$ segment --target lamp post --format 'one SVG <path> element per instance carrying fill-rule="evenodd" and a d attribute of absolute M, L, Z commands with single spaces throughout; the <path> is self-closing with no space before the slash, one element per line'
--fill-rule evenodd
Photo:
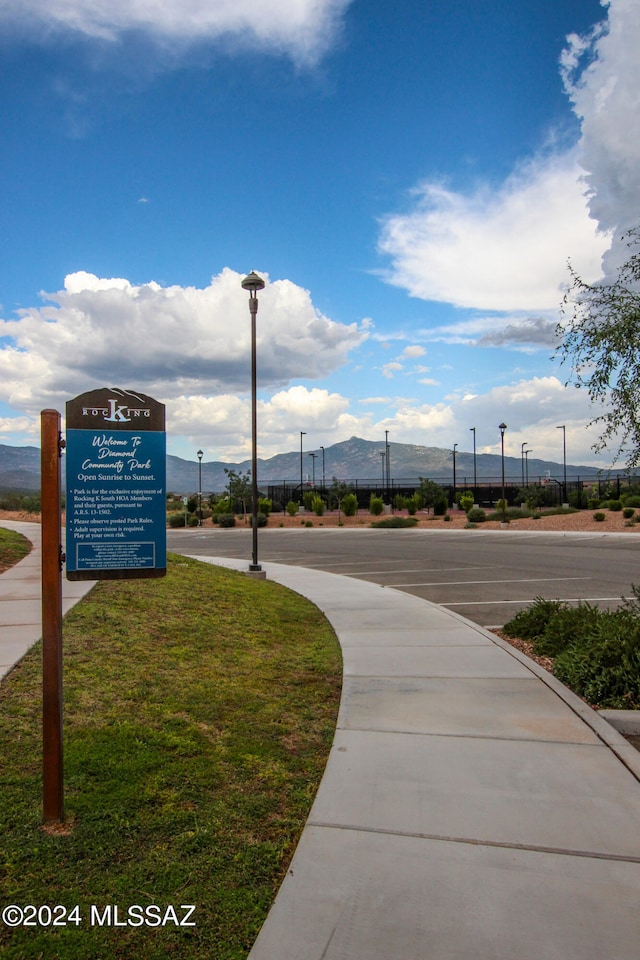
<path fill-rule="evenodd" d="M 455 507 L 456 499 L 456 455 L 457 443 L 454 443 L 453 448 L 453 504 Z"/>
<path fill-rule="evenodd" d="M 528 458 L 529 454 L 533 451 L 531 449 L 527 449 L 525 452 L 525 457 L 526 479 L 526 486 L 528 487 L 529 483 L 528 462 Z"/>
<path fill-rule="evenodd" d="M 257 474 L 257 385 L 256 362 L 256 318 L 258 310 L 258 303 L 257 292 L 265 287 L 265 281 L 253 271 L 241 281 L 242 288 L 249 292 L 249 309 L 251 321 L 251 388 L 252 410 L 252 561 L 248 571 L 255 573 L 261 572 L 262 568 L 258 562 L 258 497 Z"/>
<path fill-rule="evenodd" d="M 385 460 L 386 482 L 386 494 L 387 502 L 390 502 L 390 447 L 388 439 L 389 430 L 385 430 Z"/>
<path fill-rule="evenodd" d="M 385 451 L 380 451 L 381 460 L 382 480 L 382 491 L 384 494 L 385 484 L 385 459 L 386 455 Z"/>
<path fill-rule="evenodd" d="M 325 448 L 321 445 L 320 449 L 322 450 L 322 488 L 324 494 L 326 484 L 325 473 Z"/>
<path fill-rule="evenodd" d="M 312 485 L 315 490 L 315 460 L 317 456 L 316 452 L 312 452 L 308 454 L 312 459 Z"/>
<path fill-rule="evenodd" d="M 566 425 L 562 425 L 557 427 L 557 429 L 561 429 L 563 432 L 563 503 L 567 503 L 567 483 L 566 460 Z"/>
<path fill-rule="evenodd" d="M 474 480 L 474 502 L 478 502 L 477 499 L 477 480 L 476 457 L 476 429 L 477 428 L 473 427 L 469 429 L 473 434 L 473 458 Z"/>
<path fill-rule="evenodd" d="M 198 462 L 198 467 L 199 509 L 199 526 L 202 526 L 202 475 L 201 471 L 202 463 L 203 452 L 200 448 L 197 452 Z"/>
<path fill-rule="evenodd" d="M 507 428 L 508 427 L 503 421 L 499 426 L 501 437 L 501 454 L 502 476 L 502 501 L 503 523 L 506 523 L 506 511 L 505 488 L 505 478 L 504 455 L 504 434 Z"/>
<path fill-rule="evenodd" d="M 300 431 L 300 494 L 299 501 L 301 505 L 303 502 L 303 442 L 302 438 L 307 433 L 304 431 Z"/>
<path fill-rule="evenodd" d="M 527 446 L 527 442 L 523 442 L 521 445 L 521 460 L 522 480 L 522 484 L 524 488 L 525 482 L 525 460 L 524 447 Z"/>

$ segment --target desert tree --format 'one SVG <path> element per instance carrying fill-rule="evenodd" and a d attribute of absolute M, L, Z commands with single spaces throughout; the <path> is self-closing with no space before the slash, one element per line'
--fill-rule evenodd
<path fill-rule="evenodd" d="M 598 454 L 607 448 L 615 450 L 612 461 L 624 460 L 628 467 L 636 467 L 640 461 L 640 249 L 640 227 L 632 230 L 623 238 L 631 252 L 613 282 L 586 283 L 570 264 L 571 284 L 563 300 L 562 317 L 556 331 L 561 340 L 555 352 L 562 362 L 571 365 L 571 374 L 567 383 L 586 390 L 592 403 L 600 409 L 590 422 L 598 426 L 601 434 L 592 447 Z"/>

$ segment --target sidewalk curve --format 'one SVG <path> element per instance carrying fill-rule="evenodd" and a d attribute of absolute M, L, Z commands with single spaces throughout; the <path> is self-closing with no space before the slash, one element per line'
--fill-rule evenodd
<path fill-rule="evenodd" d="M 0 680 L 42 635 L 41 550 L 41 526 L 36 523 L 2 520 L 0 526 L 20 533 L 32 543 L 32 549 L 27 557 L 0 575 Z M 68 581 L 62 576 L 62 608 L 64 614 L 94 586 L 95 581 Z"/>
<path fill-rule="evenodd" d="M 638 960 L 640 945 L 640 755 L 596 713 L 533 662 L 485 630 L 428 601 L 371 583 L 306 568 L 264 563 L 267 576 L 304 595 L 324 611 L 340 639 L 344 661 L 343 691 L 335 737 L 321 785 L 285 880 L 248 960 L 603 960 Z M 247 570 L 247 562 L 197 557 L 201 561 Z"/>

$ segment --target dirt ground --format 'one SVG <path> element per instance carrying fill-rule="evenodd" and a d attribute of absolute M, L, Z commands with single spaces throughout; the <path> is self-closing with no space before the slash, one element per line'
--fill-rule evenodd
<path fill-rule="evenodd" d="M 538 521 L 531 518 L 509 521 L 508 528 L 514 530 L 560 531 L 575 531 L 599 533 L 614 532 L 640 535 L 640 523 L 635 524 L 625 519 L 620 511 L 614 512 L 605 510 L 605 521 L 594 521 L 594 510 L 583 510 L 572 514 L 543 516 Z M 373 516 L 367 511 L 360 511 L 356 517 L 345 517 L 342 512 L 339 516 L 337 511 L 327 512 L 321 517 L 307 511 L 292 517 L 283 513 L 271 514 L 268 524 L 269 528 L 300 528 L 310 522 L 315 527 L 338 528 L 340 523 L 343 528 L 366 528 L 374 521 L 382 518 Z M 418 523 L 414 529 L 445 530 L 464 529 L 467 521 L 463 510 L 451 511 L 449 520 L 419 511 L 416 517 Z M 40 522 L 40 514 L 0 510 L 0 520 L 7 519 L 31 522 Z M 476 525 L 476 529 L 501 529 L 500 521 L 487 521 Z M 245 525 L 242 519 L 237 517 L 235 530 L 240 529 Z M 202 522 L 205 527 L 213 526 L 211 518 Z M 407 511 L 395 511 L 395 516 L 407 516 Z M 640 520 L 640 509 L 635 514 Z"/>

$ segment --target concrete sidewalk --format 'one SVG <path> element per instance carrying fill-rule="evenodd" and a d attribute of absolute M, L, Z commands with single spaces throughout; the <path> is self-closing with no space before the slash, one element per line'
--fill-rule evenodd
<path fill-rule="evenodd" d="M 322 783 L 283 886 L 249 956 L 254 960 L 639 960 L 640 944 L 640 755 L 606 722 L 531 661 L 483 629 L 424 600 L 370 583 L 297 567 L 266 563 L 267 576 L 306 596 L 323 610 L 338 634 L 344 655 L 344 684 L 336 735 Z M 222 558 L 210 562 L 246 570 L 247 563 Z"/>
<path fill-rule="evenodd" d="M 32 542 L 34 548 L 26 558 L 0 576 L 0 680 L 42 635 L 41 566 L 41 526 L 36 523 L 2 520 L 0 526 L 19 532 Z M 95 581 L 82 581 L 70 582 L 62 577 L 63 615 L 92 588 Z"/>

